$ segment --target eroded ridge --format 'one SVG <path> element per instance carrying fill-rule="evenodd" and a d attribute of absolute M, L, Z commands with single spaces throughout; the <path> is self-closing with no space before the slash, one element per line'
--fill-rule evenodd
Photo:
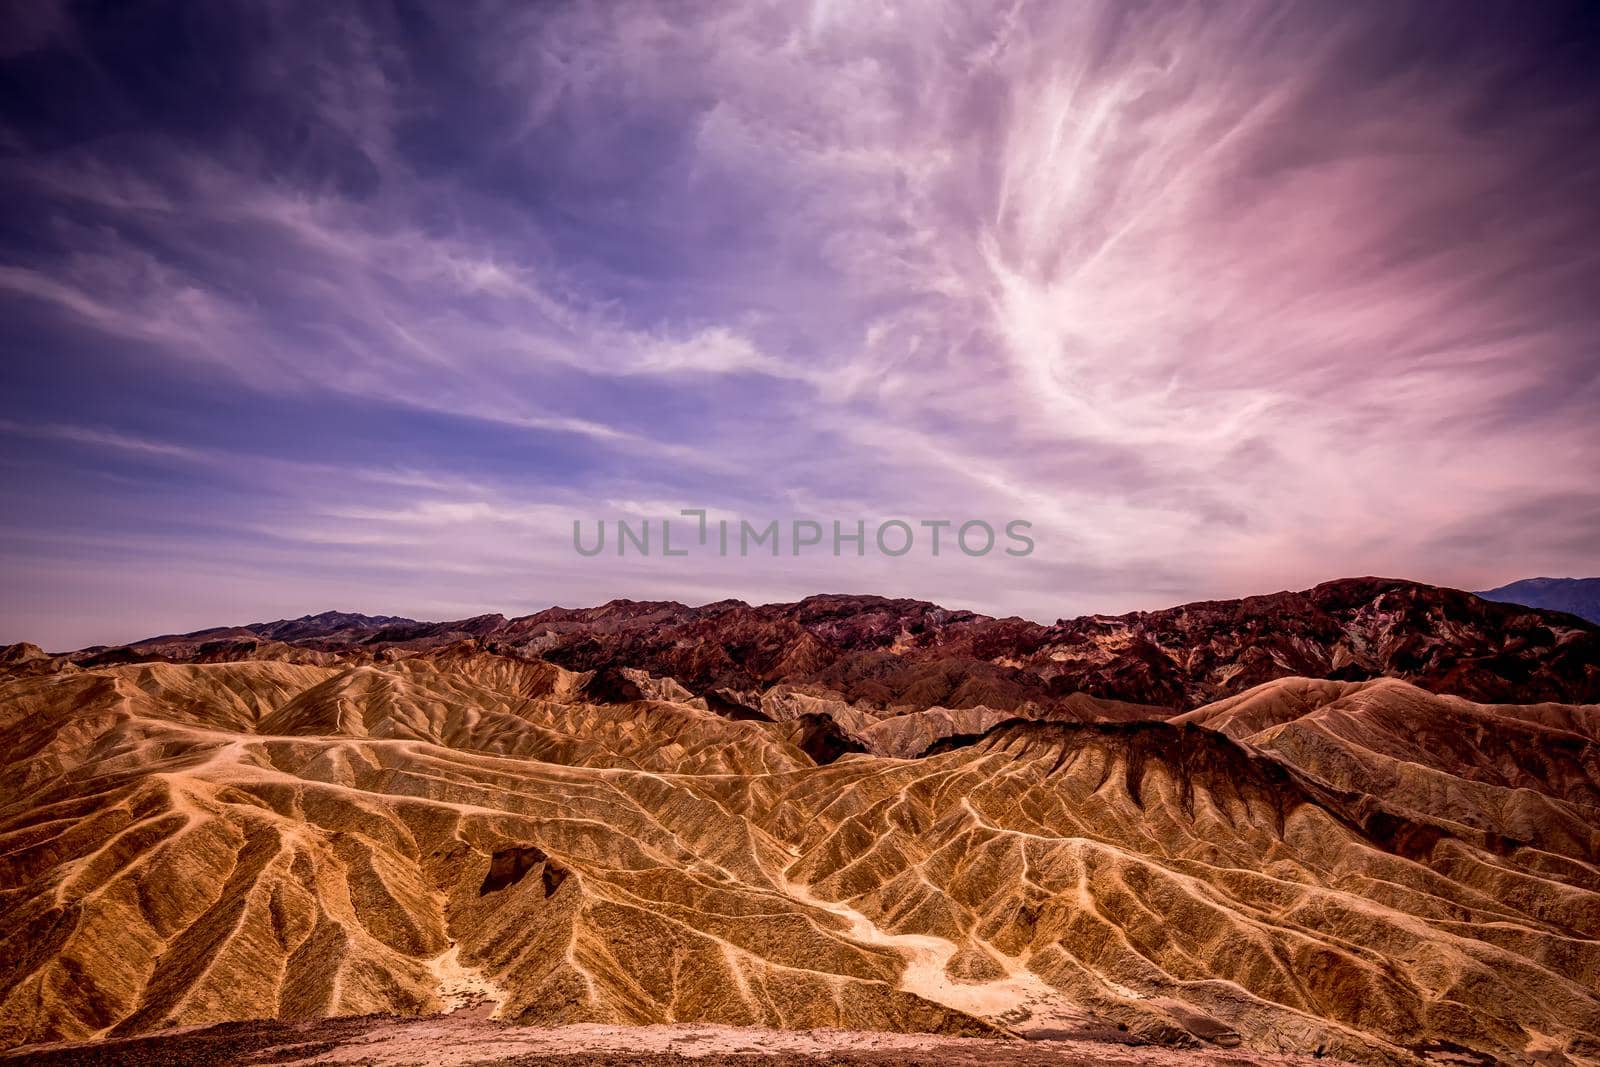
<path fill-rule="evenodd" d="M 605 678 L 467 644 L 391 655 L 41 668 L 34 659 L 1 680 L 0 1044 L 117 1037 L 228 1020 L 449 1013 L 488 1024 L 705 1024 L 796 1029 L 824 1027 L 973 1036 L 1083 1036 L 1391 1063 L 1476 1055 L 1518 1062 L 1600 1062 L 1600 798 L 1599 711 L 1590 705 L 1479 705 L 1391 681 L 1277 680 L 1169 721 L 1064 721 L 1049 708 L 955 717 L 946 708 L 758 707 L 632 670 Z M 884 737 L 869 726 L 904 719 Z"/>

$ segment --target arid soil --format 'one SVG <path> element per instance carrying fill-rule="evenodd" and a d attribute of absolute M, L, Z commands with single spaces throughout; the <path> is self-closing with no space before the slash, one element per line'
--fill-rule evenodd
<path fill-rule="evenodd" d="M 258 1064 L 290 1067 L 360 1063 L 372 1067 L 515 1067 L 520 1064 L 541 1067 L 797 1067 L 826 1064 L 838 1067 L 1227 1067 L 1291 1067 L 1338 1062 L 1291 1055 L 1172 1050 L 1107 1041 L 1069 1040 L 1017 1041 L 855 1031 L 776 1031 L 700 1025 L 617 1027 L 585 1025 L 557 1028 L 521 1028 L 495 1022 L 449 1016 L 426 1019 L 366 1017 L 299 1023 L 248 1022 L 193 1029 L 174 1034 L 54 1047 L 0 1057 L 0 1061 L 44 1067 L 199 1067 Z"/>
<path fill-rule="evenodd" d="M 743 690 L 707 684 L 700 659 L 782 679 L 801 662 L 763 666 L 777 630 L 675 630 L 668 609 L 589 613 L 587 638 L 569 618 L 547 651 L 648 645 L 684 665 L 684 678 L 641 669 L 639 655 L 578 671 L 541 657 L 538 641 L 370 639 L 418 624 L 344 616 L 261 626 L 260 640 L 162 639 L 117 655 L 48 656 L 26 645 L 0 650 L 0 1049 L 80 1040 L 161 1057 L 168 1045 L 110 1044 L 153 1034 L 198 1058 L 206 1042 L 284 1041 L 292 1032 L 257 1020 L 312 1025 L 303 1044 L 355 1033 L 417 1037 L 555 1025 L 756 1027 L 767 1050 L 787 1031 L 841 1029 L 881 1035 L 837 1054 L 948 1057 L 941 1043 L 904 1049 L 883 1034 L 949 1038 L 1096 1036 L 1159 1047 L 1088 1046 L 1087 1056 L 1206 1054 L 1245 1063 L 1282 1053 L 1373 1063 L 1600 1064 L 1600 706 L 1581 703 L 1474 701 L 1393 677 L 1275 677 L 1183 712 L 1077 693 L 1005 706 L 926 702 L 974 679 L 975 633 L 905 602 L 831 600 L 797 605 L 793 653 L 824 646 L 807 680 Z M 1587 686 L 1593 630 L 1580 621 L 1384 586 L 1337 613 L 1327 586 L 1304 595 L 1342 623 L 1322 636 L 1293 631 L 1301 659 L 1289 661 L 1250 602 L 1179 610 L 1153 634 L 1193 678 L 1212 678 L 1217 648 L 1241 671 L 1264 655 L 1277 672 L 1291 662 L 1453 664 L 1448 675 L 1479 685 Z M 863 692 L 819 681 L 866 641 L 924 683 Z M 1040 1056 L 1042 1044 L 950 1045 Z M 1204 617 L 1209 636 L 1184 655 L 1177 644 Z M 503 1057 L 541 1054 L 524 1028 Z M 641 1030 L 616 1049 L 584 1055 L 643 1055 Z M 1033 663 L 1070 661 L 1062 646 L 1039 646 Z M 231 1022 L 242 1028 L 174 1035 L 168 1029 Z"/>

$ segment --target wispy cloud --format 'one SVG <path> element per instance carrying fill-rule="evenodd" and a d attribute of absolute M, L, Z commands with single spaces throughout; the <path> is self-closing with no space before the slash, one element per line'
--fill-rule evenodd
<path fill-rule="evenodd" d="M 448 604 L 492 610 L 618 595 L 791 597 L 826 587 L 880 590 L 1042 618 L 1226 595 L 1375 570 L 1475 588 L 1532 573 L 1593 571 L 1600 307 L 1592 301 L 1600 222 L 1592 30 L 1578 9 L 1551 3 L 1534 16 L 1411 5 L 841 4 L 701 5 L 691 18 L 650 4 L 421 6 L 402 17 L 372 9 L 204 8 L 172 26 L 155 10 L 81 16 L 40 4 L 0 54 L 0 192 L 11 206 L 0 258 L 2 489 L 19 507 L 3 555 L 16 590 L 0 611 L 0 638 L 106 636 L 94 590 L 153 605 L 134 631 L 328 605 L 418 612 Z M 670 502 L 734 513 L 1026 517 L 1041 530 L 1039 553 L 1002 571 L 923 560 L 569 564 L 569 518 L 599 516 L 620 501 Z M 236 594 L 182 577 L 251 558 Z"/>

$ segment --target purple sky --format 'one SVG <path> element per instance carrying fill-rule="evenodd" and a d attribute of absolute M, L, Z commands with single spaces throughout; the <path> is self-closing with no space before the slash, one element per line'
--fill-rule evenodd
<path fill-rule="evenodd" d="M 633 598 L 775 600 L 821 591 L 870 591 L 1046 620 L 1272 590 L 1368 572 L 1480 589 L 1524 576 L 1600 571 L 1600 29 L 1592 4 L 805 3 L 387 4 L 115 3 L 104 8 L 5 0 L 0 9 L 0 638 L 66 647 L 335 608 L 436 618 Z M 746 518 L 1028 518 L 1038 546 L 1032 557 L 579 559 L 570 548 L 573 518 L 672 515 L 685 506 Z"/>

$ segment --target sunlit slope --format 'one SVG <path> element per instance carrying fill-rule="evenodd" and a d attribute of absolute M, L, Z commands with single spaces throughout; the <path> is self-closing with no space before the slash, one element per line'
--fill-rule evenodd
<path fill-rule="evenodd" d="M 349 662 L 140 664 L 19 674 L 0 684 L 0 1040 L 9 1045 L 231 1019 L 449 1010 L 466 987 L 508 1021 L 709 1021 L 788 1027 L 838 1026 L 965 1033 L 1119 1025 L 1150 1040 L 1314 1052 L 1375 1062 L 1405 1062 L 1454 1046 L 1510 1060 L 1600 1061 L 1600 870 L 1596 857 L 1594 707 L 1473 705 L 1394 683 L 1275 682 L 1172 722 L 1041 722 L 932 708 L 881 733 L 901 749 L 939 738 L 920 760 L 829 749 L 819 764 L 795 720 L 736 716 L 659 679 L 608 704 L 600 679 L 540 662 L 453 646 L 417 655 L 349 656 Z"/>

